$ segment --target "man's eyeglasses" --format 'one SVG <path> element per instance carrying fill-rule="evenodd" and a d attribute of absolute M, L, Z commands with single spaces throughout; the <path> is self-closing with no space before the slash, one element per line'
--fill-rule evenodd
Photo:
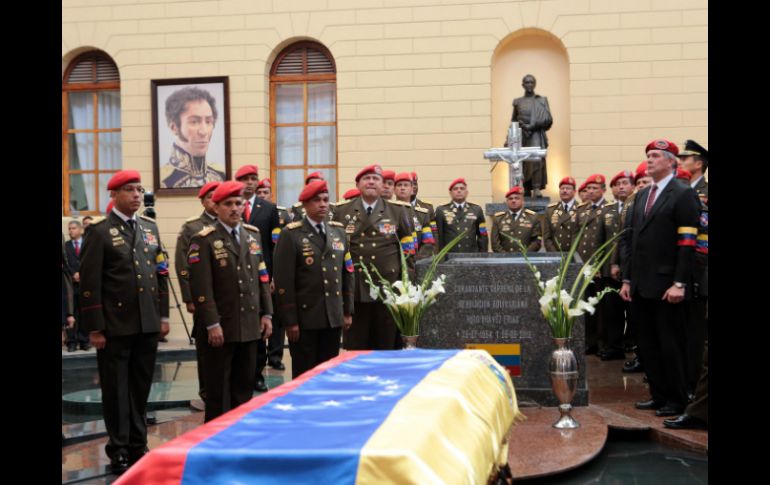
<path fill-rule="evenodd" d="M 130 186 L 127 185 L 122 187 L 121 186 L 120 190 L 126 192 L 137 192 L 141 194 L 145 194 L 145 189 L 141 186 Z"/>

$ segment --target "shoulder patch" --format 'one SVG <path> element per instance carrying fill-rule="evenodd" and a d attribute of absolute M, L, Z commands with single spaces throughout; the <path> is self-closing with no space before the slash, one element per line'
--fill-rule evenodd
<path fill-rule="evenodd" d="M 577 206 L 579 208 L 581 208 L 591 204 L 591 202 L 590 201 L 586 201 Z"/>
<path fill-rule="evenodd" d="M 419 202 L 417 203 L 421 203 L 433 206 L 434 204 L 431 202 L 423 199 L 419 199 Z"/>
<path fill-rule="evenodd" d="M 547 207 L 549 208 L 556 207 L 562 204 L 559 202 L 555 202 L 553 203 L 548 205 Z"/>
<path fill-rule="evenodd" d="M 278 210 L 285 210 L 283 211 L 287 210 L 287 208 L 283 206 L 277 205 L 279 206 L 276 206 Z"/>
<path fill-rule="evenodd" d="M 199 216 L 193 216 L 185 220 L 186 223 L 193 222 L 199 219 Z"/>
<path fill-rule="evenodd" d="M 292 205 L 292 208 L 300 208 L 302 207 L 302 203 L 300 202 L 296 202 L 296 203 Z"/>
<path fill-rule="evenodd" d="M 390 200 L 386 201 L 387 203 L 399 205 L 403 206 L 407 206 L 411 207 L 411 204 L 398 200 L 393 199 L 395 200 Z"/>
<path fill-rule="evenodd" d="M 429 212 L 429 210 L 428 209 L 423 207 L 415 206 L 414 209 L 415 211 L 424 213 L 428 214 Z"/>
<path fill-rule="evenodd" d="M 524 212 L 531 215 L 535 215 L 538 214 L 534 211 L 530 209 L 525 208 L 525 210 Z"/>
<path fill-rule="evenodd" d="M 92 218 L 91 225 L 95 225 L 104 222 L 107 218 L 104 216 L 97 216 Z"/>
<path fill-rule="evenodd" d="M 298 228 L 302 226 L 302 221 L 297 221 L 290 223 L 285 226 L 288 229 L 294 229 Z"/>
<path fill-rule="evenodd" d="M 347 204 L 353 200 L 355 200 L 353 199 L 351 200 L 347 200 L 336 202 L 335 205 L 337 207 Z"/>
<path fill-rule="evenodd" d="M 245 224 L 244 222 L 243 227 L 246 229 L 248 229 L 254 232 L 260 233 L 258 232 L 260 232 L 258 228 L 255 226 L 249 224 Z"/>
<path fill-rule="evenodd" d="M 200 231 L 199 231 L 197 235 L 202 237 L 206 237 L 207 236 L 215 231 L 215 227 L 213 226 L 206 226 Z"/>
<path fill-rule="evenodd" d="M 344 226 L 341 222 L 335 221 L 328 221 L 328 224 L 332 226 L 340 227 L 344 227 Z"/>
<path fill-rule="evenodd" d="M 143 219 L 151 222 L 156 223 L 156 220 L 150 217 L 143 215 L 139 215 L 139 217 Z"/>
<path fill-rule="evenodd" d="M 495 218 L 496 217 L 505 215 L 505 211 L 501 211 L 494 213 Z"/>

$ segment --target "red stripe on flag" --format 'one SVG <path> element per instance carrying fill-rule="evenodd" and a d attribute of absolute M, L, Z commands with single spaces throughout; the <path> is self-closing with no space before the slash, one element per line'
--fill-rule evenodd
<path fill-rule="evenodd" d="M 511 376 L 520 376 L 521 374 L 521 367 L 519 366 L 505 366 L 506 370 L 508 371 Z"/>

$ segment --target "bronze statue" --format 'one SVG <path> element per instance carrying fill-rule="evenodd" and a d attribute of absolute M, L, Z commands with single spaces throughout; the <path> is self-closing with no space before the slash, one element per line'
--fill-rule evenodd
<path fill-rule="evenodd" d="M 548 142 L 546 131 L 551 128 L 553 120 L 546 97 L 534 94 L 537 79 L 529 73 L 522 79 L 522 85 L 525 91 L 524 96 L 513 100 L 513 111 L 511 121 L 519 122 L 522 132 L 522 147 L 533 147 L 548 148 Z M 546 160 L 543 158 L 539 160 L 526 160 L 523 167 L 525 196 L 531 196 L 534 189 L 534 197 L 540 197 L 540 190 L 545 188 L 547 181 Z"/>

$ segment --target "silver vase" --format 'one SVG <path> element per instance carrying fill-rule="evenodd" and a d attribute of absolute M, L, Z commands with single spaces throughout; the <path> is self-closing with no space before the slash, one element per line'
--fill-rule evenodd
<path fill-rule="evenodd" d="M 558 421 L 553 424 L 553 427 L 560 429 L 570 429 L 577 428 L 581 425 L 570 415 L 572 408 L 571 402 L 576 392 L 578 377 L 578 369 L 577 360 L 572 350 L 568 347 L 570 338 L 552 338 L 557 347 L 551 355 L 549 366 L 553 391 L 560 404 L 559 408 L 561 415 Z"/>
<path fill-rule="evenodd" d="M 412 350 L 417 349 L 417 342 L 419 335 L 410 336 L 402 335 L 403 347 L 404 350 Z"/>

